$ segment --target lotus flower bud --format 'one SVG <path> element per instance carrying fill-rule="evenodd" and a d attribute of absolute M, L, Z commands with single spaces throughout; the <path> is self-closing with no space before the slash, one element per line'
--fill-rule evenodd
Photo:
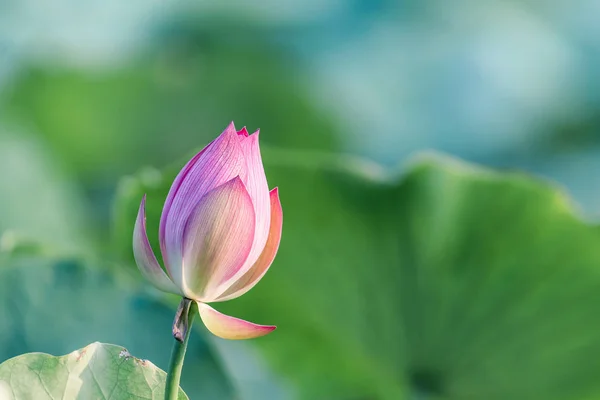
<path fill-rule="evenodd" d="M 144 276 L 158 289 L 183 296 L 197 302 L 201 318 L 208 329 L 216 335 L 228 339 L 243 339 L 261 336 L 271 332 L 275 327 L 255 324 L 222 314 L 207 304 L 236 298 L 250 290 L 266 273 L 278 250 L 282 229 L 282 211 L 277 188 L 269 191 L 259 148 L 259 132 L 249 135 L 245 127 L 238 132 L 232 122 L 222 134 L 189 161 L 174 180 L 165 202 L 160 221 L 159 236 L 160 248 L 166 271 L 162 269 L 151 247 L 146 233 L 145 196 L 142 200 L 134 229 L 133 248 L 137 265 Z"/>

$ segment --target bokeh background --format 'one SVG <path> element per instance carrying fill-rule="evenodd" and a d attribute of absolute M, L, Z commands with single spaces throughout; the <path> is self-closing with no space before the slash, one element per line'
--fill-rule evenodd
<path fill-rule="evenodd" d="M 231 120 L 253 131 L 260 128 L 269 185 L 280 186 L 286 219 L 280 259 L 254 292 L 221 309 L 281 326 L 274 334 L 251 343 L 217 341 L 199 328 L 181 383 L 192 399 L 587 399 L 600 398 L 600 333 L 596 312 L 600 307 L 600 235 L 593 223 L 600 215 L 600 8 L 596 0 L 457 1 L 313 0 L 302 1 L 70 1 L 0 0 L 0 245 L 3 267 L 0 331 L 1 360 L 29 350 L 63 354 L 97 340 L 114 342 L 166 369 L 170 348 L 170 325 L 177 299 L 163 296 L 140 280 L 130 255 L 130 235 L 140 195 L 150 192 L 149 226 L 154 228 L 171 179 L 187 158 L 221 132 Z M 429 156 L 414 164 L 414 156 L 427 149 L 507 172 L 499 175 L 445 157 Z"/>

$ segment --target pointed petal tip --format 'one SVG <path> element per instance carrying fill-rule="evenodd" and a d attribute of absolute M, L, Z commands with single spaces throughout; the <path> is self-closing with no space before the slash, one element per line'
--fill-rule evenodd
<path fill-rule="evenodd" d="M 244 126 L 241 130 L 237 131 L 237 134 L 241 136 L 248 137 L 249 135 L 247 128 Z"/>
<path fill-rule="evenodd" d="M 244 183 L 240 176 L 241 175 L 237 175 L 229 181 L 224 184 L 227 185 L 231 185 L 236 187 L 236 189 L 237 189 L 239 185 L 239 189 L 243 188 L 246 192 L 247 190 L 246 186 Z"/>
<path fill-rule="evenodd" d="M 145 215 L 146 201 L 147 195 L 145 194 L 144 193 L 140 202 L 140 206 L 138 212 L 139 215 L 139 212 L 143 212 L 144 223 L 145 221 Z"/>
<path fill-rule="evenodd" d="M 253 139 L 255 144 L 258 145 L 259 141 L 260 131 L 260 129 L 258 129 L 247 137 Z"/>
<path fill-rule="evenodd" d="M 267 335 L 275 330 L 277 326 L 256 324 L 234 317 L 228 316 L 219 312 L 205 303 L 197 302 L 200 316 L 207 329 L 216 336 L 230 340 L 239 340 L 256 338 Z"/>
<path fill-rule="evenodd" d="M 233 121 L 231 121 L 227 126 L 223 132 L 222 135 L 229 134 L 235 134 L 237 137 L 237 131 L 235 127 L 235 125 Z"/>
<path fill-rule="evenodd" d="M 240 175 L 236 175 L 236 176 L 232 178 L 226 182 L 221 185 L 222 189 L 233 190 L 242 190 L 242 189 L 247 192 L 247 188 Z"/>

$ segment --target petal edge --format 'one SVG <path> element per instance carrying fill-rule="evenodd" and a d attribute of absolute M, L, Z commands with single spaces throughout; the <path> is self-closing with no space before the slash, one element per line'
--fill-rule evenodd
<path fill-rule="evenodd" d="M 283 221 L 283 213 L 279 196 L 278 188 L 277 187 L 270 191 L 271 212 L 270 227 L 267 243 L 259 257 L 249 271 L 220 294 L 214 301 L 224 301 L 239 297 L 248 291 L 258 283 L 266 273 L 274 260 L 278 250 L 281 238 Z"/>
<path fill-rule="evenodd" d="M 182 289 L 187 297 L 200 301 L 210 301 L 215 298 L 213 292 L 221 281 L 228 279 L 235 274 L 246 263 L 254 238 L 255 216 L 251 198 L 239 176 L 207 193 L 197 204 L 185 225 L 183 237 L 183 260 L 181 274 L 173 276 L 173 280 L 177 282 L 181 279 Z"/>
<path fill-rule="evenodd" d="M 146 199 L 146 195 L 144 195 L 141 202 L 133 233 L 133 247 L 134 257 L 139 270 L 146 279 L 158 289 L 167 292 L 177 294 L 181 294 L 181 292 L 165 273 L 160 266 L 152 249 L 147 236 L 146 229 L 145 203 Z"/>
<path fill-rule="evenodd" d="M 175 282 L 176 269 L 180 268 L 183 255 L 181 251 L 183 231 L 186 223 L 196 204 L 202 197 L 213 189 L 225 183 L 240 174 L 244 160 L 237 133 L 232 122 L 221 134 L 188 162 L 179 173 L 172 184 L 164 204 L 159 232 L 159 236 L 165 267 Z"/>
<path fill-rule="evenodd" d="M 269 226 L 271 214 L 270 207 L 269 190 L 265 173 L 260 152 L 258 133 L 246 137 L 241 135 L 240 145 L 241 151 L 245 165 L 241 172 L 240 176 L 252 200 L 256 218 L 255 222 L 254 239 L 251 250 L 245 263 L 236 274 L 218 283 L 219 289 L 223 287 L 229 287 L 247 273 L 252 267 L 261 254 L 267 241 L 269 233 Z"/>
<path fill-rule="evenodd" d="M 210 306 L 201 302 L 197 302 L 200 316 L 207 329 L 216 336 L 230 340 L 238 340 L 256 338 L 266 335 L 276 329 L 276 326 L 259 325 L 234 317 L 228 316 L 219 312 Z"/>

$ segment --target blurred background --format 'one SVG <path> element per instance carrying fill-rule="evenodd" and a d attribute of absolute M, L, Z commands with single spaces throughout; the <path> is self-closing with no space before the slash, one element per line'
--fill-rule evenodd
<path fill-rule="evenodd" d="M 229 2 L 192 1 L 0 0 L 0 245 L 9 268 L 15 268 L 15 248 L 37 255 L 28 261 L 43 269 L 50 263 L 59 273 L 87 281 L 92 278 L 77 275 L 84 264 L 95 264 L 94 275 L 120 269 L 134 271 L 100 289 L 109 292 L 127 280 L 142 296 L 128 305 L 133 313 L 146 306 L 145 322 L 155 331 L 163 327 L 164 350 L 138 344 L 136 334 L 111 329 L 104 337 L 93 337 L 109 319 L 85 320 L 97 328 L 82 329 L 75 346 L 58 331 L 41 341 L 32 336 L 16 345 L 8 324 L 1 328 L 2 360 L 26 350 L 66 353 L 93 340 L 115 341 L 166 369 L 173 303 L 138 282 L 128 251 L 114 248 L 129 245 L 128 232 L 114 235 L 119 226 L 133 226 L 133 220 L 115 221 L 117 194 L 139 190 L 134 180 L 163 192 L 173 173 L 160 173 L 165 168 L 179 168 L 192 152 L 203 147 L 233 120 L 239 128 L 260 129 L 270 186 L 292 187 L 304 178 L 275 170 L 280 158 L 319 159 L 330 154 L 357 155 L 356 168 L 381 178 L 386 170 L 398 169 L 420 150 L 437 150 L 468 161 L 504 170 L 521 170 L 555 182 L 570 193 L 582 218 L 594 222 L 600 215 L 600 3 L 594 0 L 508 1 L 440 1 L 332 0 Z M 225 382 L 203 397 L 196 396 L 217 380 L 190 376 L 182 384 L 192 398 L 296 399 L 471 398 L 531 399 L 534 392 L 503 392 L 487 374 L 480 379 L 489 384 L 484 397 L 474 383 L 462 392 L 438 378 L 443 373 L 425 368 L 400 378 L 402 368 L 392 363 L 368 367 L 378 379 L 357 373 L 346 361 L 327 367 L 325 357 L 309 357 L 311 346 L 291 349 L 295 342 L 274 345 L 265 337 L 259 345 L 216 341 L 208 337 L 198 341 L 198 376 L 219 375 Z M 356 188 L 345 181 L 329 205 L 346 211 L 345 218 L 379 218 L 368 202 L 388 189 Z M 279 268 L 284 271 L 293 251 L 302 252 L 302 233 L 294 233 L 293 218 L 284 222 L 289 232 Z M 327 271 L 335 255 L 321 248 L 309 267 L 331 280 L 340 278 Z M 287 349 L 296 368 L 283 368 L 265 348 Z M 301 215 L 304 203 L 281 191 L 285 211 Z M 69 291 L 51 286 L 54 274 L 38 290 L 55 299 Z M 344 230 L 331 231 L 315 222 L 314 234 L 326 242 Z M 41 322 L 21 322 L 26 309 L 4 313 L 17 327 Z M 323 309 L 336 302 L 313 286 L 308 286 Z M 312 352 L 327 352 L 327 348 L 315 329 Z M 361 222 L 354 221 L 366 244 L 374 234 Z M 355 286 L 353 298 L 361 305 L 372 297 Z M 70 316 L 85 315 L 102 302 L 89 300 L 89 306 Z M 277 317 L 264 311 L 259 322 L 278 324 Z M 20 304 L 43 313 L 43 304 L 32 300 Z M 354 314 L 351 324 L 368 325 L 368 317 Z M 294 312 L 300 304 L 280 304 L 281 311 Z M 327 326 L 327 320 L 315 317 L 310 324 Z M 341 348 L 352 349 L 352 340 L 341 339 Z M 265 288 L 245 305 L 250 310 Z M 368 348 L 369 339 L 358 336 L 355 340 Z M 13 271 L 10 279 L 30 279 Z M 56 313 L 71 307 L 57 302 Z M 157 196 L 155 206 L 159 211 L 163 197 Z M 396 318 L 392 312 L 383 319 L 388 322 Z M 285 337 L 285 327 L 274 334 Z M 342 378 L 334 377 L 347 366 Z"/>

